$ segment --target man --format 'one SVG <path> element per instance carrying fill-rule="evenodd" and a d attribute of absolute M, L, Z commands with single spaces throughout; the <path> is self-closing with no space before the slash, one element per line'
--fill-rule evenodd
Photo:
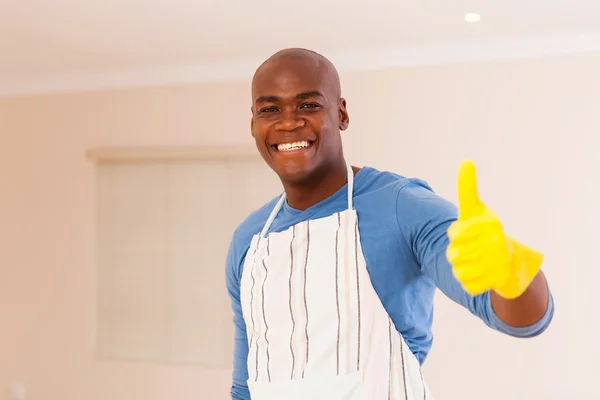
<path fill-rule="evenodd" d="M 500 222 L 477 196 L 474 165 L 465 161 L 459 172 L 459 209 L 435 194 L 424 182 L 368 167 L 349 167 L 344 158 L 340 133 L 348 127 L 349 117 L 336 69 L 325 57 L 306 49 L 286 49 L 275 54 L 258 68 L 252 82 L 251 130 L 260 154 L 281 180 L 285 193 L 251 214 L 235 231 L 227 258 L 227 286 L 232 302 L 236 332 L 232 398 L 257 400 L 334 399 L 344 400 L 433 399 L 420 368 L 433 344 L 431 330 L 434 292 L 436 288 L 483 320 L 489 327 L 512 336 L 531 337 L 545 331 L 553 316 L 553 300 L 540 267 L 544 256 L 505 235 Z"/>

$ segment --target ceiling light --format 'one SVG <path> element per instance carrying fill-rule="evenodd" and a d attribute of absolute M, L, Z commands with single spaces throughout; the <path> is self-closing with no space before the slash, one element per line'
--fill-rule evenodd
<path fill-rule="evenodd" d="M 465 21 L 471 23 L 472 23 L 480 21 L 481 17 L 479 14 L 475 13 L 468 13 L 466 14 L 465 15 Z"/>

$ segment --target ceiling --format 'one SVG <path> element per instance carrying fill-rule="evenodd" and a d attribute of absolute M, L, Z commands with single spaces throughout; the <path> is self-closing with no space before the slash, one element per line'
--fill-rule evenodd
<path fill-rule="evenodd" d="M 372 68 L 399 65 L 505 57 L 520 57 L 568 51 L 600 51 L 600 0 L 323 0 L 308 2 L 284 0 L 94 0 L 0 0 L 0 95 L 150 84 L 175 83 L 181 81 L 202 81 L 250 76 L 260 61 L 276 50 L 287 47 L 309 47 L 330 56 L 341 68 Z M 463 16 L 468 12 L 481 13 L 481 22 L 466 23 Z"/>

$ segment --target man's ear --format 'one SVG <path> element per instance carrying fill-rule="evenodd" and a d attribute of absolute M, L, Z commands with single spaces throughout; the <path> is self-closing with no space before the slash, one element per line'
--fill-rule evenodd
<path fill-rule="evenodd" d="M 253 127 L 254 123 L 254 114 L 253 107 L 250 108 L 251 112 L 250 127 L 252 137 L 254 137 Z"/>
<path fill-rule="evenodd" d="M 339 128 L 342 132 L 343 131 L 347 129 L 349 125 L 349 116 L 346 105 L 346 100 L 342 97 L 339 102 Z"/>

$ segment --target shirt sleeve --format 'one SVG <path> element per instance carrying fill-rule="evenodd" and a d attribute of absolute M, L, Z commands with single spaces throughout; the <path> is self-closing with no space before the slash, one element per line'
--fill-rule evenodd
<path fill-rule="evenodd" d="M 454 276 L 451 265 L 446 257 L 446 252 L 449 242 L 447 231 L 451 224 L 457 219 L 458 213 L 457 207 L 452 203 L 438 195 L 423 181 L 413 179 L 400 183 L 397 200 L 397 217 L 401 232 L 420 266 L 422 274 L 429 279 L 451 300 L 467 308 L 470 312 L 478 317 L 488 326 L 503 333 L 516 337 L 531 337 L 541 334 L 549 325 L 554 313 L 554 302 L 551 293 L 546 313 L 543 318 L 531 326 L 523 327 L 513 327 L 503 322 L 497 315 L 492 306 L 489 291 L 474 297 L 465 291 L 460 283 Z"/>
<path fill-rule="evenodd" d="M 247 384 L 248 375 L 247 368 L 248 345 L 246 333 L 246 327 L 242 313 L 240 297 L 241 265 L 242 255 L 238 250 L 238 246 L 234 237 L 229 247 L 226 262 L 226 286 L 230 298 L 233 313 L 234 333 L 234 348 L 231 396 L 232 400 L 250 400 L 250 396 Z"/>

